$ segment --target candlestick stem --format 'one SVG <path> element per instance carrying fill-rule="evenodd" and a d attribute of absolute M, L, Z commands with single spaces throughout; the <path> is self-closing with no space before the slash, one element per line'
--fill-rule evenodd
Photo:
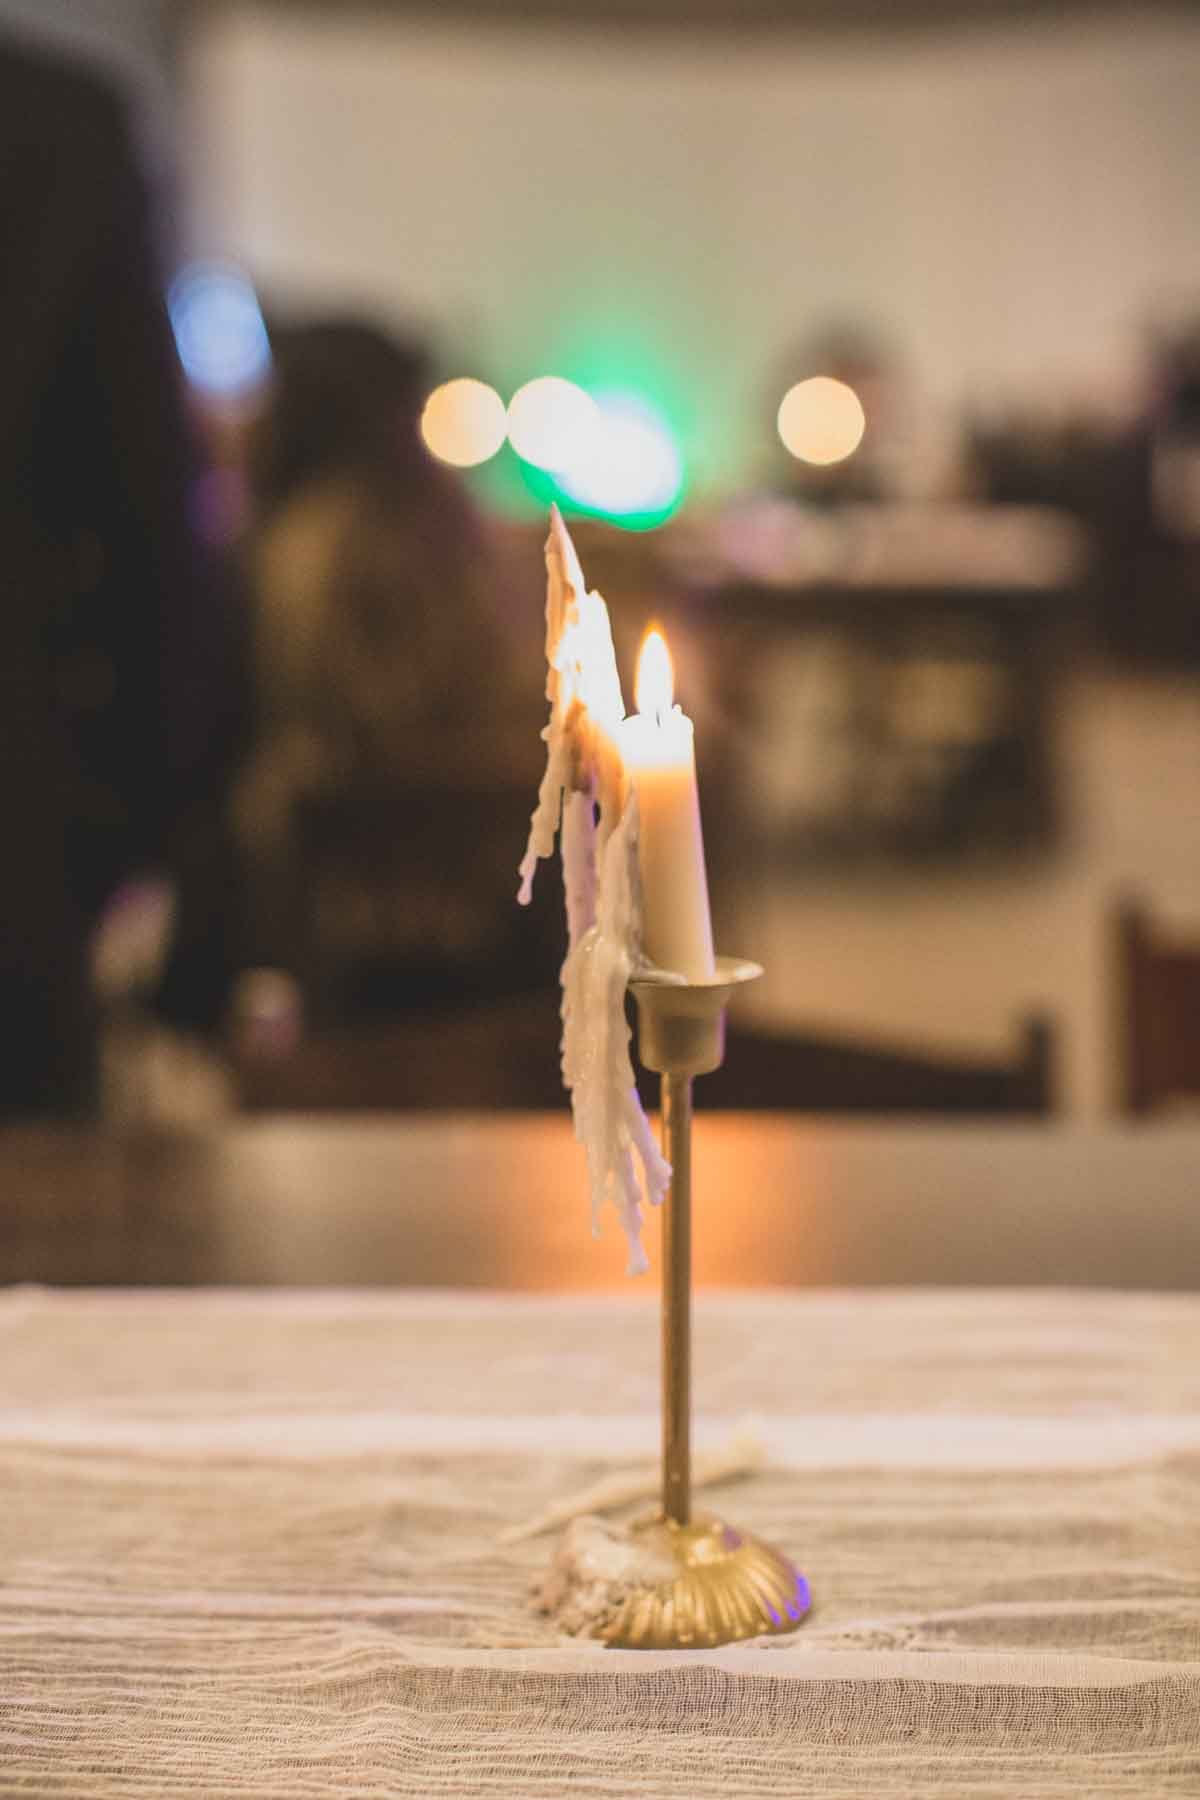
<path fill-rule="evenodd" d="M 665 1518 L 682 1527 L 690 1523 L 691 1499 L 690 1433 L 691 1423 L 691 1164 L 692 1076 L 668 1073 L 661 1077 L 662 1136 L 664 1153 L 672 1166 L 672 1184 L 664 1205 L 662 1233 L 662 1293 L 663 1503 Z"/>

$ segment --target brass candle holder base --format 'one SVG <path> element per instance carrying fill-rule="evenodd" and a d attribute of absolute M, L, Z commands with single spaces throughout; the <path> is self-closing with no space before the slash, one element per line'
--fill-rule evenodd
<path fill-rule="evenodd" d="M 654 1547 L 674 1560 L 680 1569 L 676 1578 L 634 1590 L 623 1603 L 617 1615 L 594 1633 L 612 1647 L 646 1650 L 711 1647 L 765 1635 L 792 1632 L 801 1621 L 811 1605 L 808 1582 L 789 1560 L 769 1545 L 712 1517 L 684 1525 L 665 1519 L 641 1528 L 636 1535 L 654 1539 Z"/>
<path fill-rule="evenodd" d="M 640 1061 L 661 1078 L 663 1148 L 673 1174 L 662 1212 L 662 1514 L 633 1527 L 631 1534 L 609 1533 L 595 1521 L 577 1520 L 563 1541 L 555 1566 L 541 1589 L 542 1610 L 558 1612 L 569 1632 L 580 1632 L 613 1647 L 643 1650 L 706 1649 L 741 1640 L 791 1632 L 802 1622 L 811 1605 L 809 1583 L 792 1562 L 772 1546 L 714 1517 L 691 1517 L 691 1247 L 692 1085 L 694 1077 L 715 1070 L 723 1060 L 725 1010 L 734 989 L 763 973 L 755 962 L 718 957 L 711 981 L 689 983 L 663 971 L 645 970 L 630 983 L 638 1004 Z M 564 1606 L 564 1596 L 574 1593 L 579 1604 Z"/>
<path fill-rule="evenodd" d="M 652 970 L 631 982 L 638 1008 L 639 1056 L 645 1068 L 661 1076 L 663 1149 L 672 1166 L 672 1184 L 663 1206 L 662 1287 L 663 1518 L 642 1530 L 657 1536 L 643 1540 L 676 1564 L 678 1575 L 638 1585 L 596 1635 L 611 1645 L 643 1649 L 698 1648 L 795 1630 L 811 1606 L 807 1579 L 777 1549 L 716 1519 L 691 1520 L 691 1246 L 692 1080 L 719 1067 L 723 1059 L 725 1012 L 734 990 L 763 974 L 757 962 L 718 956 L 711 981 L 683 983 L 669 974 Z"/>

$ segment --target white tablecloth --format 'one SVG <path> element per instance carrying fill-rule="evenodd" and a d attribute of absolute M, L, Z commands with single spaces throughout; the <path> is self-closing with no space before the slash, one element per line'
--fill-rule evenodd
<path fill-rule="evenodd" d="M 16 1290 L 0 1299 L 0 1793 L 86 1796 L 550 1795 L 745 1796 L 1193 1796 L 1200 1792 L 1200 1299 L 1093 1292 L 887 1292 L 698 1297 L 696 1376 L 700 1440 L 719 1443 L 749 1416 L 771 1452 L 767 1470 L 712 1495 L 714 1507 L 793 1553 L 811 1577 L 816 1609 L 795 1637 L 707 1653 L 638 1655 L 561 1642 L 526 1602 L 554 1540 L 499 1545 L 500 1532 L 623 1463 L 653 1457 L 657 1438 L 657 1313 L 652 1298 L 493 1298 L 431 1293 L 79 1293 Z"/>

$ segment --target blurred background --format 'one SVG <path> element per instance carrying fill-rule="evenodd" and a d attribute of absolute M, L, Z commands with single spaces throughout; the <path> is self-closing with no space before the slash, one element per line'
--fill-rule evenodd
<path fill-rule="evenodd" d="M 13 1051 L 4 1108 L 196 1126 L 240 1108 L 552 1104 L 555 982 L 563 945 L 556 872 L 544 869 L 529 914 L 512 902 L 541 760 L 543 543 L 549 501 L 567 512 L 589 580 L 609 601 L 627 688 L 645 623 L 665 619 L 697 740 L 717 943 L 768 966 L 747 1011 L 739 1104 L 1044 1113 L 1075 1119 L 1172 1104 L 1200 1079 L 1187 938 L 1200 933 L 1200 32 L 1192 7 L 848 0 L 451 0 L 322 6 L 297 0 L 0 0 L 3 179 L 14 200 L 2 319 L 13 401 L 0 425 L 13 603 L 4 764 L 14 862 L 0 996 Z"/>

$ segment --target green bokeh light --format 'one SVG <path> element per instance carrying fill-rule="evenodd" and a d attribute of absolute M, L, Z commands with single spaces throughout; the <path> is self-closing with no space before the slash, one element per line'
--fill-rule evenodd
<path fill-rule="evenodd" d="M 537 361 L 498 386 L 509 396 L 534 375 L 555 374 L 575 383 L 604 403 L 615 401 L 628 412 L 636 409 L 664 442 L 664 459 L 674 459 L 679 470 L 673 493 L 664 478 L 652 504 L 641 505 L 622 499 L 619 504 L 604 504 L 601 483 L 590 484 L 554 474 L 523 461 L 508 443 L 488 464 L 471 472 L 470 485 L 483 504 L 512 519 L 540 518 L 553 501 L 569 516 L 603 519 L 629 531 L 650 531 L 670 519 L 685 502 L 689 485 L 689 448 L 693 432 L 694 384 L 687 381 L 682 353 L 679 368 L 647 342 L 642 322 L 626 318 L 623 327 L 611 318 L 590 321 L 578 314 L 572 320 L 568 341 L 547 342 Z"/>

